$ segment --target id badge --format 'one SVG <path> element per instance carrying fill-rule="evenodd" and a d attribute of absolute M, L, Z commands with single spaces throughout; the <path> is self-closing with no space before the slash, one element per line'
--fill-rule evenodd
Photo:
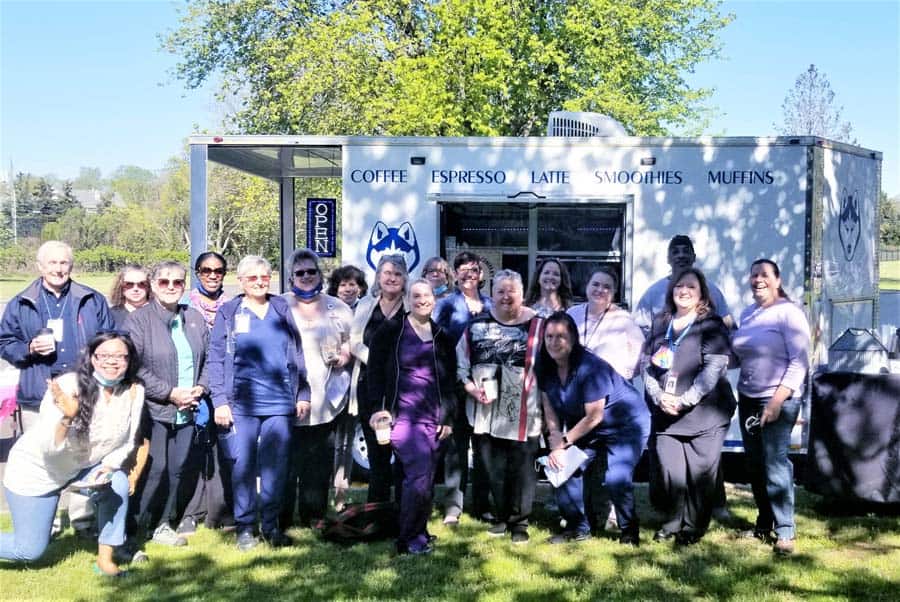
<path fill-rule="evenodd" d="M 63 338 L 64 328 L 64 322 L 62 318 L 56 319 L 47 319 L 47 327 L 53 331 L 54 338 L 56 342 L 62 342 Z"/>
<path fill-rule="evenodd" d="M 677 374 L 670 372 L 666 377 L 664 388 L 665 393 L 673 395 L 676 393 L 677 387 Z"/>
<path fill-rule="evenodd" d="M 235 334 L 245 334 L 250 332 L 250 315 L 242 313 L 235 316 L 235 326 L 234 330 Z"/>

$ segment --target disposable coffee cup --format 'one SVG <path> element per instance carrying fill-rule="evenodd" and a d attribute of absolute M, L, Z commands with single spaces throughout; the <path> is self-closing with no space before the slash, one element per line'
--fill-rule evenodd
<path fill-rule="evenodd" d="M 482 378 L 481 384 L 485 394 L 488 403 L 491 403 L 497 400 L 498 396 L 498 383 L 497 378 Z"/>
<path fill-rule="evenodd" d="M 381 445 L 386 445 L 390 444 L 390 438 L 391 430 L 389 418 L 381 418 L 376 424 L 375 435 L 376 433 L 377 442 Z"/>
<path fill-rule="evenodd" d="M 37 333 L 35 337 L 37 340 L 45 345 L 48 345 L 52 348 L 48 351 L 42 353 L 47 356 L 55 351 L 56 342 L 53 330 L 49 328 L 42 328 Z"/>

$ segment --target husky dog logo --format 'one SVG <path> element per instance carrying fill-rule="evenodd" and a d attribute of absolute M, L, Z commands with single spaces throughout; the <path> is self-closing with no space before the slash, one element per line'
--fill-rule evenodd
<path fill-rule="evenodd" d="M 371 233 L 366 255 L 368 264 L 373 270 L 377 269 L 379 259 L 384 255 L 400 254 L 405 258 L 408 271 L 411 272 L 419 264 L 420 254 L 415 233 L 412 226 L 409 222 L 405 222 L 396 228 L 389 227 L 381 221 L 377 221 Z"/>
<path fill-rule="evenodd" d="M 861 232 L 861 222 L 858 191 L 851 194 L 844 189 L 842 193 L 839 218 L 838 232 L 842 250 L 844 256 L 847 261 L 852 261 L 857 250 Z"/>

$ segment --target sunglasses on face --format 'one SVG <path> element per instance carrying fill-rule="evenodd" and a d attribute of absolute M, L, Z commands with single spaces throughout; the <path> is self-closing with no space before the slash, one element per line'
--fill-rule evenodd
<path fill-rule="evenodd" d="M 185 279 L 174 279 L 160 278 L 156 280 L 157 284 L 160 288 L 169 288 L 170 284 L 174 288 L 183 288 L 185 285 Z"/>
<path fill-rule="evenodd" d="M 245 276 L 240 278 L 247 282 L 251 283 L 255 283 L 258 281 L 263 284 L 269 283 L 272 277 L 268 275 L 252 275 L 250 276 Z"/>
<path fill-rule="evenodd" d="M 208 276 L 212 274 L 223 276 L 227 273 L 225 268 L 218 268 L 202 267 L 196 272 L 203 276 Z"/>
<path fill-rule="evenodd" d="M 137 288 L 146 290 L 148 287 L 148 283 L 145 281 L 134 282 L 128 281 L 122 281 L 122 289 L 128 290 L 133 288 Z"/>
<path fill-rule="evenodd" d="M 295 277 L 312 276 L 317 275 L 319 271 L 316 267 L 311 269 L 299 269 L 294 271 L 293 274 Z"/>

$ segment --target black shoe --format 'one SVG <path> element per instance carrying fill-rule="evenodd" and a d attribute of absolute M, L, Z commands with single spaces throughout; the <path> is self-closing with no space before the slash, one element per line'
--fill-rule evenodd
<path fill-rule="evenodd" d="M 683 531 L 675 534 L 675 544 L 678 546 L 688 546 L 698 544 L 702 537 L 702 534 L 690 531 Z"/>
<path fill-rule="evenodd" d="M 187 516 L 183 518 L 176 531 L 177 535 L 186 536 L 195 534 L 197 530 L 197 524 L 196 520 L 192 517 Z"/>
<path fill-rule="evenodd" d="M 496 523 L 487 529 L 488 534 L 493 537 L 500 537 L 505 535 L 507 531 L 507 525 L 504 523 Z"/>
<path fill-rule="evenodd" d="M 432 544 L 436 541 L 438 540 L 438 536 L 433 534 L 427 534 L 426 536 L 427 542 L 428 544 Z"/>
<path fill-rule="evenodd" d="M 434 549 L 432 545 L 429 543 L 421 548 L 410 548 L 406 546 L 398 546 L 397 551 L 398 555 L 407 555 L 416 556 L 429 555 L 433 553 Z"/>
<path fill-rule="evenodd" d="M 236 542 L 238 550 L 242 552 L 248 551 L 256 547 L 260 542 L 258 538 L 253 534 L 252 530 L 245 530 L 238 533 Z"/>
<path fill-rule="evenodd" d="M 664 542 L 672 540 L 676 537 L 676 533 L 670 532 L 663 529 L 660 529 L 654 533 L 653 537 L 653 541 L 658 542 Z"/>
<path fill-rule="evenodd" d="M 638 530 L 630 530 L 628 531 L 622 531 L 619 537 L 619 543 L 636 547 L 638 547 L 640 543 L 639 534 Z"/>
<path fill-rule="evenodd" d="M 264 540 L 269 546 L 276 548 L 287 547 L 294 544 L 293 539 L 289 536 L 281 531 L 281 530 L 277 528 L 262 536 Z"/>
<path fill-rule="evenodd" d="M 526 530 L 516 530 L 511 533 L 511 542 L 514 544 L 527 544 L 530 538 Z"/>
<path fill-rule="evenodd" d="M 740 531 L 738 534 L 738 538 L 743 539 L 756 539 L 764 543 L 771 543 L 774 541 L 771 532 L 759 529 L 750 529 L 748 530 Z"/>
<path fill-rule="evenodd" d="M 593 537 L 590 532 L 564 531 L 563 533 L 557 534 L 549 538 L 548 542 L 554 545 L 566 543 L 575 543 L 589 540 Z"/>

